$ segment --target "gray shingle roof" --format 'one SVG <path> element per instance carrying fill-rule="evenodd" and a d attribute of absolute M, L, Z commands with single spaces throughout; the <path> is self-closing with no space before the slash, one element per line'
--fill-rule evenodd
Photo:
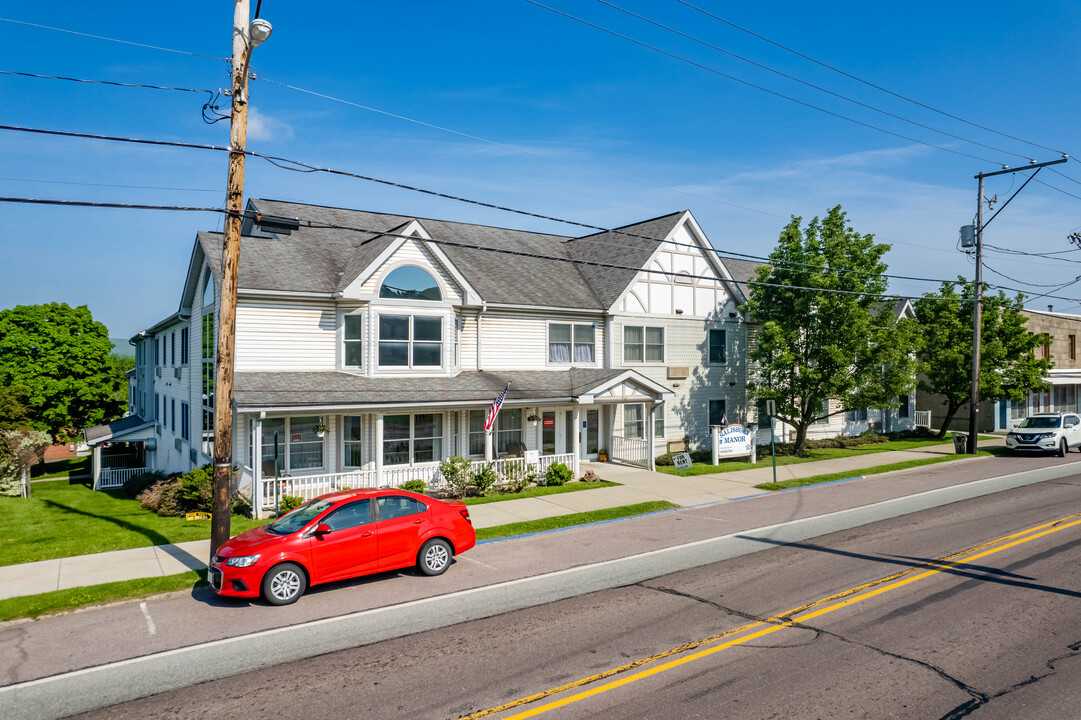
<path fill-rule="evenodd" d="M 479 246 L 475 248 L 435 243 L 487 303 L 604 310 L 611 306 L 635 276 L 637 271 L 598 267 L 568 262 L 575 259 L 642 267 L 657 248 L 658 242 L 647 238 L 663 239 L 680 219 L 682 211 L 618 229 L 647 237 L 638 238 L 610 231 L 577 238 L 439 220 L 260 199 L 252 199 L 249 204 L 254 210 L 271 215 L 299 218 L 306 224 L 341 226 L 348 229 L 301 227 L 290 235 L 275 236 L 260 232 L 242 236 L 239 287 L 246 289 L 332 293 L 343 290 L 396 239 L 382 234 L 399 232 L 416 218 L 434 239 Z M 197 237 L 214 273 L 220 277 L 221 233 L 200 232 Z M 489 248 L 543 256 L 514 255 L 479 248 Z"/>
<path fill-rule="evenodd" d="M 118 435 L 147 426 L 153 423 L 136 415 L 132 415 L 107 424 L 96 426 L 83 430 L 83 434 L 87 443 L 92 445 Z"/>
<path fill-rule="evenodd" d="M 572 368 L 558 371 L 466 371 L 452 377 L 388 377 L 372 378 L 341 372 L 242 372 L 236 374 L 234 400 L 239 410 L 266 408 L 318 406 L 375 406 L 388 404 L 431 403 L 491 403 L 510 381 L 507 402 L 577 397 L 606 381 L 625 373 L 627 369 L 592 369 Z"/>

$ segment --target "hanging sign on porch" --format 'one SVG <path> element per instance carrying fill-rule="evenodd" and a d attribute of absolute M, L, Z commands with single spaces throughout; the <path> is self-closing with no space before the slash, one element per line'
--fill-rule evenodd
<path fill-rule="evenodd" d="M 547 417 L 543 419 L 543 427 L 555 427 L 555 419 Z"/>
<path fill-rule="evenodd" d="M 730 457 L 751 456 L 751 462 L 755 461 L 755 450 L 754 439 L 756 427 L 747 428 L 740 425 L 733 425 L 722 429 L 716 426 L 712 427 L 712 444 L 714 464 L 722 457 Z"/>

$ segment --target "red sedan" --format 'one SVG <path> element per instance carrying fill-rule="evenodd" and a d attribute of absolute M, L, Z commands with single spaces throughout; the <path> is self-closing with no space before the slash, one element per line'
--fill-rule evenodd
<path fill-rule="evenodd" d="M 416 565 L 426 575 L 439 575 L 449 567 L 452 557 L 475 546 L 475 534 L 466 505 L 456 500 L 440 500 L 398 489 L 340 490 L 309 501 L 270 524 L 244 532 L 221 545 L 211 562 L 208 577 L 211 586 L 219 595 L 235 597 L 264 597 L 270 604 L 283 605 L 295 602 L 309 586 Z"/>

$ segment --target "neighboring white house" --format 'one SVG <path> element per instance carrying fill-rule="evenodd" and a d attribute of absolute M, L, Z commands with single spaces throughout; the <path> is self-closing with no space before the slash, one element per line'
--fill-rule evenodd
<path fill-rule="evenodd" d="M 610 231 L 574 238 L 445 221 L 253 199 L 242 233 L 236 320 L 233 463 L 239 467 L 241 488 L 260 509 L 275 490 L 274 475 L 281 476 L 283 493 L 308 497 L 340 486 L 397 485 L 409 479 L 438 480 L 438 463 L 452 454 L 492 461 L 537 450 L 541 469 L 559 460 L 573 467 L 606 449 L 611 457 L 652 467 L 653 456 L 684 445 L 706 446 L 709 426 L 726 414 L 746 413 L 747 331 L 741 286 L 755 264 L 720 259 L 688 210 Z M 85 432 L 95 448 L 95 485 L 118 486 L 137 469 L 112 468 L 100 452 L 103 442 L 134 442 L 143 465 L 171 473 L 209 462 L 212 456 L 215 343 L 222 235 L 198 233 L 176 313 L 132 338 L 138 360 L 131 387 L 133 417 Z M 268 232 L 252 220 L 255 215 L 298 218 L 301 226 L 286 235 Z M 509 382 L 509 391 L 488 446 L 482 425 L 487 408 Z"/>

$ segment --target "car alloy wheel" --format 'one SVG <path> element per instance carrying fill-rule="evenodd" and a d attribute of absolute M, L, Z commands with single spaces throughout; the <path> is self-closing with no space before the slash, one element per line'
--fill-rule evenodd
<path fill-rule="evenodd" d="M 446 541 L 440 538 L 434 538 L 423 544 L 418 555 L 418 566 L 423 573 L 430 576 L 442 574 L 449 566 L 452 553 L 452 549 Z"/>
<path fill-rule="evenodd" d="M 298 566 L 292 563 L 285 563 L 274 568 L 265 576 L 262 585 L 262 593 L 267 602 L 276 605 L 285 605 L 295 602 L 305 591 L 307 582 L 303 570 Z"/>
<path fill-rule="evenodd" d="M 1069 451 L 1069 447 L 1065 438 L 1063 438 L 1060 442 L 1058 453 L 1059 457 L 1065 457 Z"/>

